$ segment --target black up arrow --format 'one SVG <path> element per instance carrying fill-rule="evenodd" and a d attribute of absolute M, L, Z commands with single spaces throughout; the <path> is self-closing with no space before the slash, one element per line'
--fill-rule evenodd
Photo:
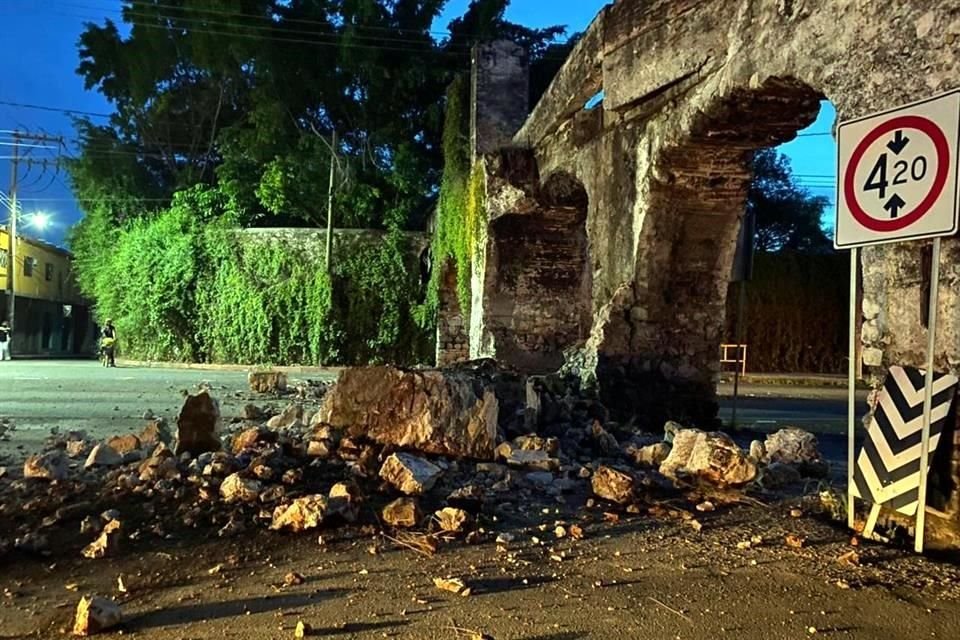
<path fill-rule="evenodd" d="M 892 218 L 897 218 L 900 209 L 901 209 L 907 204 L 899 196 L 898 194 L 894 194 L 884 205 L 884 209 L 890 212 Z"/>
<path fill-rule="evenodd" d="M 889 141 L 886 146 L 897 155 L 903 150 L 910 140 L 908 137 L 904 136 L 902 130 L 897 130 L 893 139 L 894 140 Z"/>

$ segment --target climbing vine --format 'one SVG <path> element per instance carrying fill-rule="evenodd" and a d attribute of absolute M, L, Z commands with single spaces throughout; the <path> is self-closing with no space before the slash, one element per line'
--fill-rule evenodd
<path fill-rule="evenodd" d="M 471 264 L 476 251 L 484 219 L 483 214 L 484 175 L 481 165 L 477 164 L 471 169 L 469 138 L 469 87 L 466 76 L 458 76 L 448 89 L 443 133 L 444 164 L 432 246 L 433 266 L 425 304 L 421 312 L 421 320 L 433 320 L 439 306 L 439 291 L 445 269 L 456 268 L 457 295 L 462 313 L 468 316 L 471 302 Z"/>
<path fill-rule="evenodd" d="M 422 294 L 415 252 L 396 224 L 378 242 L 347 245 L 335 255 L 333 275 L 328 275 L 321 252 L 287 243 L 250 241 L 236 226 L 237 215 L 215 189 L 199 187 L 177 194 L 172 206 L 118 229 L 111 247 L 77 261 L 85 294 L 95 300 L 98 319 L 112 317 L 117 325 L 123 356 L 147 359 L 268 364 L 359 364 L 368 362 L 417 363 L 429 358 L 432 328 L 418 326 L 413 312 Z"/>

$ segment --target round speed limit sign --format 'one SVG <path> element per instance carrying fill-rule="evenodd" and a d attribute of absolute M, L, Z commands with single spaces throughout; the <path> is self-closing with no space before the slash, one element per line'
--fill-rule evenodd
<path fill-rule="evenodd" d="M 948 235 L 957 232 L 957 158 L 960 129 L 960 93 L 955 92 L 888 112 L 842 123 L 838 128 L 838 189 L 835 246 L 840 248 Z"/>

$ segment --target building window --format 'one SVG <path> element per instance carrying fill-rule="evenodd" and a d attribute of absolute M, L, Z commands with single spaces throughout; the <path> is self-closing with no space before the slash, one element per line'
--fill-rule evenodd
<path fill-rule="evenodd" d="M 0 268 L 6 268 L 8 263 L 8 251 L 5 249 L 0 249 Z"/>
<path fill-rule="evenodd" d="M 23 275 L 26 277 L 32 277 L 37 264 L 37 260 L 33 257 L 27 255 L 24 259 Z"/>
<path fill-rule="evenodd" d="M 52 281 L 54 277 L 54 273 L 55 269 L 54 264 L 47 262 L 49 263 L 45 263 L 45 281 Z"/>

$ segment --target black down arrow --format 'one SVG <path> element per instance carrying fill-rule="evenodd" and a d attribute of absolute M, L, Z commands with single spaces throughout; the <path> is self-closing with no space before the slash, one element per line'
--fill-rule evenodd
<path fill-rule="evenodd" d="M 903 150 L 910 140 L 908 137 L 904 136 L 902 130 L 897 130 L 893 139 L 894 140 L 889 141 L 886 146 L 897 155 Z"/>
<path fill-rule="evenodd" d="M 884 205 L 884 209 L 890 212 L 892 218 L 897 218 L 900 210 L 907 204 L 900 198 L 898 194 L 894 194 Z"/>

